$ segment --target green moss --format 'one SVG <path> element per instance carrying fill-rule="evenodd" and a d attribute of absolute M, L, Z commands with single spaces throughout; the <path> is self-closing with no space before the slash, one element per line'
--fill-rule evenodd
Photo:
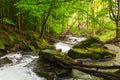
<path fill-rule="evenodd" d="M 32 51 L 29 46 L 30 45 L 20 44 L 22 45 L 18 48 L 21 50 L 26 51 L 24 52 L 31 51 Z"/>
<path fill-rule="evenodd" d="M 35 72 L 38 73 L 36 74 L 42 77 L 44 77 L 48 80 L 54 80 L 55 76 L 55 73 L 54 72 L 50 72 L 43 71 L 39 72 Z"/>
<path fill-rule="evenodd" d="M 29 47 L 32 51 L 34 54 L 34 55 L 38 55 L 37 52 L 37 51 L 34 46 L 30 45 L 29 46 Z"/>
<path fill-rule="evenodd" d="M 107 49 L 99 48 L 87 48 L 86 50 L 84 49 L 77 48 L 69 50 L 68 55 L 70 57 L 75 59 L 82 58 L 87 58 L 96 59 L 100 59 L 111 58 L 115 57 L 115 54 L 111 51 Z"/>
<path fill-rule="evenodd" d="M 115 57 L 115 54 L 111 51 L 107 49 L 99 48 L 93 49 L 95 48 L 88 48 L 88 49 L 90 52 L 89 57 L 93 59 L 102 59 Z"/>
<path fill-rule="evenodd" d="M 50 61 L 55 62 L 56 60 L 56 58 L 66 59 L 70 59 L 66 53 L 55 51 L 57 50 L 53 50 L 45 49 L 47 50 L 42 50 L 39 54 L 40 57 L 41 55 L 46 59 Z"/>
<path fill-rule="evenodd" d="M 68 56 L 75 59 L 78 58 L 86 58 L 89 53 L 83 49 L 77 48 L 73 49 L 72 49 L 68 51 Z"/>
<path fill-rule="evenodd" d="M 91 47 L 95 46 L 95 43 L 99 44 L 97 43 L 102 44 L 104 43 L 100 41 L 99 38 L 98 38 L 91 37 L 85 40 L 80 42 L 73 47 L 74 48 L 84 48 Z M 94 44 L 94 45 L 93 46 L 93 44 Z"/>
<path fill-rule="evenodd" d="M 40 39 L 36 41 L 37 47 L 40 47 L 38 48 L 42 50 L 43 49 L 48 49 L 49 48 L 49 44 L 42 38 L 43 39 Z"/>
<path fill-rule="evenodd" d="M 53 45 L 49 45 L 49 49 L 54 50 L 56 50 L 56 47 Z"/>

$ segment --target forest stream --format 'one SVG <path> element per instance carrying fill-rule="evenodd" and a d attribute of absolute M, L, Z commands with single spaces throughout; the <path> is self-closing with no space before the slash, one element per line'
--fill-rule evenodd
<path fill-rule="evenodd" d="M 4 65 L 5 66 L 0 67 L 0 80 L 47 80 L 46 78 L 38 76 L 33 70 L 33 69 L 35 66 L 35 61 L 37 61 L 38 57 L 39 56 L 26 55 L 22 55 L 22 51 L 20 51 L 18 52 L 9 54 L 0 58 L 1 59 L 5 57 L 8 57 L 11 61 L 12 59 L 12 63 Z M 72 69 L 72 73 L 71 71 L 72 76 L 56 77 L 52 80 L 103 80 L 99 78 L 98 78 L 82 72 L 75 69 Z M 72 46 L 78 42 L 79 42 L 86 39 L 87 38 L 81 37 L 70 37 L 68 41 L 60 41 L 56 43 L 55 42 L 55 47 L 58 49 L 62 49 L 62 52 L 66 52 L 72 48 Z M 120 58 L 119 60 L 120 54 L 118 54 L 115 59 L 107 61 L 102 62 L 98 61 L 91 61 L 85 62 L 90 64 L 105 65 L 110 65 L 115 64 L 120 65 Z"/>

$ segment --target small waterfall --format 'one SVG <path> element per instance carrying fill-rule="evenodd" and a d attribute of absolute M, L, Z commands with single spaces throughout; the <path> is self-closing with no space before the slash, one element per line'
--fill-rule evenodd
<path fill-rule="evenodd" d="M 61 49 L 63 53 L 64 52 L 67 52 L 72 48 L 74 44 L 78 44 L 77 43 L 86 39 L 85 37 L 77 37 L 69 36 L 68 39 L 68 41 L 62 41 L 55 43 L 56 50 L 57 49 Z"/>
<path fill-rule="evenodd" d="M 39 58 L 37 56 L 27 55 L 22 56 L 21 54 L 17 53 L 15 54 L 9 54 L 0 58 L 0 59 L 6 57 L 8 57 L 11 61 L 12 59 L 12 64 L 7 64 L 2 67 L 0 67 L 0 80 L 45 80 L 47 79 L 38 76 L 31 70 L 33 69 L 29 67 L 29 68 L 25 65 L 27 65 L 37 58 Z"/>

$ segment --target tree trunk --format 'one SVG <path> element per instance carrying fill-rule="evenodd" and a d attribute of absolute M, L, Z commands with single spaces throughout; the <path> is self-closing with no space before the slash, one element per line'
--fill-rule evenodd
<path fill-rule="evenodd" d="M 117 39 L 120 38 L 120 0 L 117 0 L 118 8 L 118 12 L 116 24 L 116 37 Z"/>
<path fill-rule="evenodd" d="M 41 36 L 40 37 L 42 38 L 44 33 L 45 27 L 45 25 L 48 19 L 52 8 L 52 4 L 51 4 L 48 11 L 47 15 L 43 21 L 42 24 Z"/>
<path fill-rule="evenodd" d="M 2 17 L 2 0 L 0 0 L 0 20 Z"/>
<path fill-rule="evenodd" d="M 91 13 L 93 19 L 95 16 L 94 3 L 96 1 L 92 0 L 91 5 Z M 92 36 L 95 36 L 96 34 L 96 28 L 95 23 L 96 22 L 92 21 L 92 29 L 93 33 L 92 31 Z"/>

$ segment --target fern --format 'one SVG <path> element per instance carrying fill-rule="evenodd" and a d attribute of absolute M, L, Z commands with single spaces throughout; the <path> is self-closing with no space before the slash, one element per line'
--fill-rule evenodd
<path fill-rule="evenodd" d="M 11 20 L 7 18 L 4 18 L 0 19 L 0 21 L 2 21 L 4 23 L 15 26 L 15 23 Z"/>

